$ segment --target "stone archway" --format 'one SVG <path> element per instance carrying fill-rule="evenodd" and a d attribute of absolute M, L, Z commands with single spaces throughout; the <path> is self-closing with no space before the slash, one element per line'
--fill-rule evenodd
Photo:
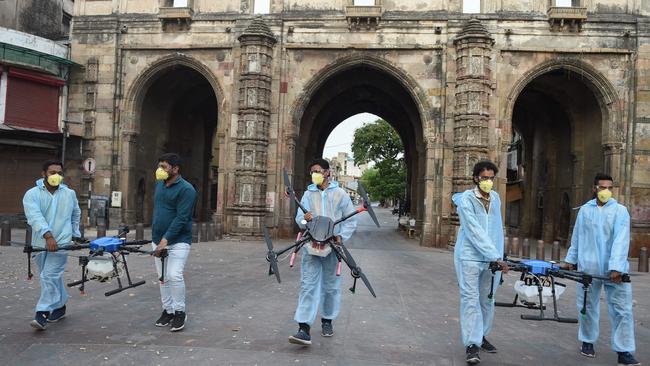
<path fill-rule="evenodd" d="M 145 223 L 149 223 L 152 212 L 154 178 L 152 173 L 158 156 L 165 152 L 178 152 L 184 160 L 182 174 L 197 190 L 197 200 L 193 219 L 203 221 L 211 220 L 215 209 L 210 203 L 217 194 L 217 177 L 213 173 L 219 165 L 219 146 L 215 145 L 215 137 L 221 114 L 218 101 L 223 99 L 223 93 L 214 76 L 202 63 L 186 55 L 176 54 L 161 59 L 156 62 L 133 81 L 124 103 L 121 121 L 121 157 L 120 186 L 126 197 L 123 215 L 127 223 L 133 223 L 135 219 L 143 218 Z M 137 184 L 144 181 L 144 189 Z"/>
<path fill-rule="evenodd" d="M 439 228 L 434 226 L 434 215 L 440 215 L 440 211 L 435 211 L 434 196 L 434 182 L 427 181 L 433 174 L 426 174 L 433 170 L 434 147 L 427 143 L 435 132 L 430 126 L 434 125 L 430 115 L 431 108 L 426 97 L 416 82 L 403 71 L 383 59 L 362 55 L 352 55 L 336 61 L 314 76 L 292 107 L 292 124 L 286 134 L 289 146 L 288 152 L 284 158 L 285 164 L 293 173 L 296 190 L 303 190 L 306 185 L 305 165 L 310 159 L 321 156 L 327 138 L 331 132 L 340 122 L 353 115 L 364 112 L 372 113 L 388 121 L 398 132 L 405 147 L 405 159 L 408 171 L 407 186 L 407 199 L 410 203 L 411 214 L 416 217 L 418 229 L 421 233 L 421 240 L 424 245 L 435 245 L 433 239 Z M 284 227 L 288 227 L 293 214 L 287 204 L 284 208 Z M 427 208 L 425 201 L 429 203 Z"/>
<path fill-rule="evenodd" d="M 507 164 L 506 225 L 510 235 L 542 239 L 547 242 L 557 240 L 566 244 L 570 234 L 569 224 L 573 219 L 570 208 L 578 206 L 591 197 L 591 190 L 594 175 L 599 172 L 605 172 L 613 176 L 617 184 L 622 181 L 621 169 L 623 158 L 622 143 L 623 139 L 618 100 L 612 86 L 602 75 L 588 65 L 576 60 L 551 60 L 530 71 L 516 84 L 508 98 L 506 120 L 514 137 L 506 151 L 508 155 Z"/>

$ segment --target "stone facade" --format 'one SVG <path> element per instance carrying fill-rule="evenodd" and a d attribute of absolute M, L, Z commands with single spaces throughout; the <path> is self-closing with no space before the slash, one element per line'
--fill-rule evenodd
<path fill-rule="evenodd" d="M 270 13 L 255 17 L 253 0 L 191 1 L 182 9 L 165 0 L 77 0 L 72 35 L 72 58 L 87 69 L 74 75 L 70 93 L 70 119 L 86 121 L 72 131 L 90 141 L 84 154 L 97 158 L 98 172 L 87 182 L 100 194 L 123 191 L 122 218 L 127 222 L 148 218 L 153 169 L 157 153 L 174 148 L 186 150 L 188 143 L 179 143 L 178 130 L 186 141 L 200 141 L 195 150 L 184 152 L 193 165 L 186 174 L 195 178 L 202 202 L 196 218 L 215 220 L 225 234 L 260 236 L 262 224 L 275 229 L 276 234 L 287 235 L 293 230 L 293 207 L 283 196 L 282 170 L 286 167 L 298 191 L 307 184 L 305 163 L 321 153 L 330 131 L 344 119 L 360 112 L 371 112 L 390 122 L 403 138 L 408 171 L 408 195 L 422 245 L 444 247 L 453 242 L 456 228 L 450 194 L 469 187 L 472 163 L 485 157 L 494 160 L 501 169 L 496 187 L 502 196 L 509 234 L 551 240 L 566 239 L 574 208 L 589 198 L 594 174 L 602 170 L 615 177 L 615 197 L 631 209 L 634 250 L 650 242 L 650 2 L 627 0 L 582 0 L 577 8 L 559 8 L 545 0 L 482 0 L 480 14 L 462 14 L 462 1 L 377 0 L 374 7 L 353 6 L 353 0 L 270 0 Z M 518 148 L 517 173 L 510 176 L 506 155 Z M 203 104 L 182 108 L 203 95 Z M 191 129 L 198 119 L 205 129 Z M 522 136 L 518 146 L 512 136 Z"/>

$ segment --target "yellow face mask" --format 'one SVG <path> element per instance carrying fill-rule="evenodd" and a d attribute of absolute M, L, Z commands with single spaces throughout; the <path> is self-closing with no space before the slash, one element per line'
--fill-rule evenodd
<path fill-rule="evenodd" d="M 58 187 L 61 183 L 63 179 L 63 177 L 59 174 L 48 175 L 47 180 L 48 184 L 53 187 Z"/>
<path fill-rule="evenodd" d="M 484 180 L 479 182 L 479 187 L 483 192 L 488 193 L 493 189 L 493 181 L 491 180 Z"/>
<path fill-rule="evenodd" d="M 607 203 L 612 196 L 612 192 L 608 189 L 604 189 L 597 192 L 597 197 L 599 201 L 603 203 Z"/>
<path fill-rule="evenodd" d="M 155 174 L 156 180 L 167 180 L 169 177 L 169 173 L 162 168 L 159 167 L 156 171 Z"/>
<path fill-rule="evenodd" d="M 324 180 L 324 175 L 321 173 L 315 172 L 311 174 L 311 176 L 312 182 L 317 185 L 321 185 L 322 184 Z"/>

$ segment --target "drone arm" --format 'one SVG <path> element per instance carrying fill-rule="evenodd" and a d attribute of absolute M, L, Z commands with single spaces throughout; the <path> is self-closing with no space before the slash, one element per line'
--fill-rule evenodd
<path fill-rule="evenodd" d="M 276 252 L 276 255 L 279 256 L 297 247 L 301 246 L 305 243 L 311 240 L 311 236 L 307 235 L 306 239 L 305 237 L 304 237 L 294 243 L 283 249 Z"/>

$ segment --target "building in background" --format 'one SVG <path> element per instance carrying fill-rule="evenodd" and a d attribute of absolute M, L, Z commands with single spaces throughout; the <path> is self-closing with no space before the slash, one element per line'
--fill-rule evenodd
<path fill-rule="evenodd" d="M 122 193 L 121 220 L 130 223 L 151 220 L 153 165 L 161 151 L 177 151 L 188 163 L 183 173 L 198 189 L 196 220 L 212 220 L 228 235 L 260 236 L 265 225 L 288 237 L 294 226 L 292 204 L 283 198 L 282 170 L 286 167 L 297 191 L 307 186 L 306 162 L 322 155 L 326 139 L 340 121 L 364 111 L 389 121 L 402 138 L 407 176 L 406 200 L 422 245 L 444 247 L 454 242 L 459 222 L 451 203 L 451 195 L 472 186 L 471 169 L 479 159 L 492 159 L 501 169 L 494 187 L 506 201 L 506 222 L 510 235 L 551 241 L 568 239 L 577 206 L 590 198 L 594 175 L 601 170 L 615 177 L 615 198 L 631 209 L 633 252 L 650 243 L 650 41 L 650 2 L 634 0 L 437 0 L 365 1 L 347 0 L 75 0 L 71 42 L 73 59 L 87 68 L 71 77 L 70 117 L 85 124 L 73 126 L 73 134 L 85 137 L 84 154 L 97 159 L 97 173 L 81 183 L 108 197 L 114 191 Z"/>
<path fill-rule="evenodd" d="M 71 70 L 75 65 L 70 59 L 68 40 L 73 1 L 56 1 L 40 0 L 36 1 L 2 0 L 0 4 L 0 172 L 0 219 L 8 219 L 13 222 L 23 223 L 22 197 L 40 176 L 41 166 L 46 159 L 67 158 L 66 172 L 73 176 L 79 173 L 78 165 L 81 154 L 81 139 L 77 137 L 66 139 L 67 156 L 62 156 L 68 94 L 67 81 Z M 76 180 L 66 176 L 66 182 L 70 183 Z"/>
<path fill-rule="evenodd" d="M 364 164 L 357 166 L 354 161 L 354 158 L 350 156 L 347 152 L 339 152 L 336 157 L 329 159 L 330 163 L 331 178 L 339 182 L 340 187 L 347 191 L 355 202 L 358 202 L 357 181 L 362 175 L 365 170 L 368 169 L 368 165 Z"/>

